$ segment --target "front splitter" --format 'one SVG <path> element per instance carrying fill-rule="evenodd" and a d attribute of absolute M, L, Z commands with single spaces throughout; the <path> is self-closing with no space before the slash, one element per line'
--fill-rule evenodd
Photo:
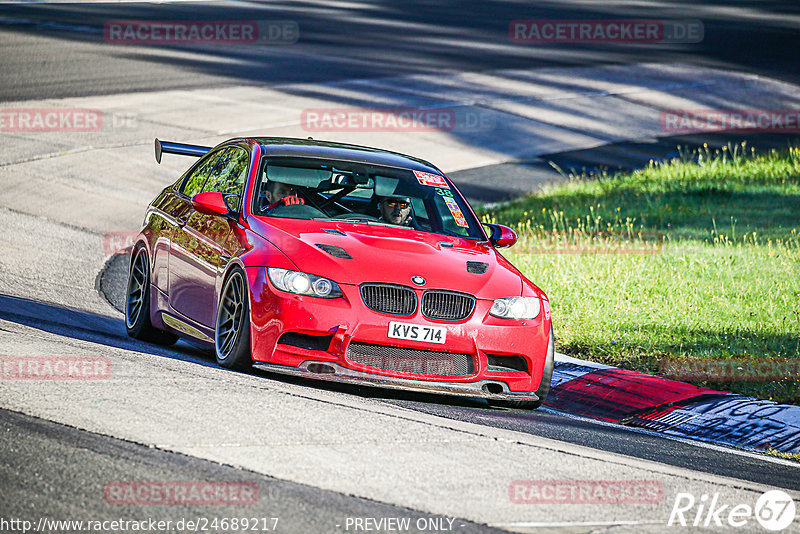
<path fill-rule="evenodd" d="M 390 389 L 416 391 L 436 394 L 483 398 L 494 400 L 536 401 L 540 399 L 534 392 L 513 392 L 509 390 L 507 384 L 499 380 L 482 380 L 474 382 L 457 383 L 415 380 L 396 377 L 377 375 L 349 369 L 335 363 L 327 362 L 306 361 L 297 367 L 286 366 L 261 362 L 254 362 L 252 366 L 265 371 L 300 377 L 308 379 L 368 386 Z M 333 372 L 313 372 L 308 369 L 313 365 L 333 370 Z M 490 390 L 498 387 L 503 389 L 499 392 Z"/>

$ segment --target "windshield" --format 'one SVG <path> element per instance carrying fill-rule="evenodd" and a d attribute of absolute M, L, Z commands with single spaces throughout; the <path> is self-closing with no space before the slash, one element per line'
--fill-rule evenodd
<path fill-rule="evenodd" d="M 257 182 L 253 202 L 253 213 L 262 216 L 299 219 L 330 220 L 367 224 L 387 225 L 473 239 L 484 239 L 479 224 L 459 194 L 453 190 L 441 175 L 411 170 L 332 161 L 269 158 L 265 164 Z"/>

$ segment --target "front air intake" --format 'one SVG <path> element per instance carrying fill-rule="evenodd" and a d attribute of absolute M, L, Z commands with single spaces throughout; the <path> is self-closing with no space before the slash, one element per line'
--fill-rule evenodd
<path fill-rule="evenodd" d="M 453 376 L 465 376 L 474 374 L 474 366 L 473 357 L 468 354 L 423 350 L 365 343 L 353 341 L 349 344 L 346 355 L 350 361 L 373 368 L 403 373 L 426 375 Z"/>
<path fill-rule="evenodd" d="M 487 359 L 488 369 L 486 370 L 497 372 L 513 372 L 517 371 L 528 372 L 528 367 L 526 359 L 520 355 L 499 355 L 487 354 Z"/>
<path fill-rule="evenodd" d="M 278 339 L 278 344 L 282 344 L 310 350 L 327 351 L 330 345 L 333 335 L 310 335 L 297 332 L 286 332 Z"/>

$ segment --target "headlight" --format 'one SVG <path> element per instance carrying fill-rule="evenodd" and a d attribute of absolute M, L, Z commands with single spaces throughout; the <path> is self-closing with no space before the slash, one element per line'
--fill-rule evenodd
<path fill-rule="evenodd" d="M 267 268 L 269 277 L 274 286 L 283 291 L 297 294 L 313 296 L 323 298 L 337 298 L 343 296 L 339 287 L 335 282 L 325 278 L 301 272 L 277 268 Z"/>
<path fill-rule="evenodd" d="M 532 319 L 538 316 L 540 312 L 541 303 L 539 297 L 508 297 L 495 300 L 489 312 L 493 316 L 501 318 L 518 319 Z"/>

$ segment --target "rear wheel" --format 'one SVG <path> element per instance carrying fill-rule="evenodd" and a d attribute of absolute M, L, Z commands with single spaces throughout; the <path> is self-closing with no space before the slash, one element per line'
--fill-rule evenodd
<path fill-rule="evenodd" d="M 129 336 L 140 340 L 167 346 L 173 344 L 178 340 L 178 336 L 155 328 L 152 324 L 150 318 L 150 271 L 147 251 L 143 246 L 135 249 L 130 269 L 126 296 L 125 313 L 126 328 Z"/>
<path fill-rule="evenodd" d="M 215 351 L 218 364 L 229 369 L 245 369 L 251 366 L 252 360 L 250 349 L 250 323 L 249 302 L 244 272 L 239 267 L 234 267 L 226 279 L 220 296 L 215 331 Z"/>
<path fill-rule="evenodd" d="M 553 370 L 554 368 L 554 336 L 553 329 L 551 324 L 550 338 L 548 343 L 547 356 L 540 385 L 536 392 L 538 400 L 534 401 L 516 401 L 512 400 L 494 401 L 490 401 L 490 404 L 512 408 L 525 409 L 533 410 L 539 408 L 544 402 L 550 390 Z"/>

